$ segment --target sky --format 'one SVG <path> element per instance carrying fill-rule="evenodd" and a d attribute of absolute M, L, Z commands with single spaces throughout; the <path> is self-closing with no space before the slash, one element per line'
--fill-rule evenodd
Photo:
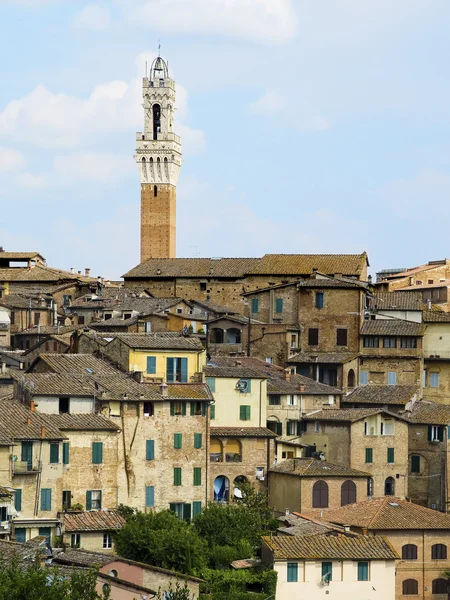
<path fill-rule="evenodd" d="M 8 250 L 41 252 L 52 267 L 81 270 L 89 266 L 93 275 L 116 279 L 139 262 L 140 181 L 133 157 L 136 131 L 143 130 L 141 86 L 145 63 L 157 54 L 159 45 L 178 88 L 174 131 L 182 137 L 183 163 L 177 189 L 177 256 L 259 256 L 270 253 L 369 253 L 372 273 L 380 269 L 409 267 L 450 256 L 448 241 L 450 213 L 450 79 L 448 75 L 450 3 L 446 0 L 125 0 L 0 0 L 0 245 Z"/>

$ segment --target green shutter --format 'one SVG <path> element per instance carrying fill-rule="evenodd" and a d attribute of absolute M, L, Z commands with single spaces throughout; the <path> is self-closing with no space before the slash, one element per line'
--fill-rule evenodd
<path fill-rule="evenodd" d="M 215 419 L 215 408 L 216 408 L 214 404 L 211 404 L 210 407 L 210 419 L 213 420 Z"/>
<path fill-rule="evenodd" d="M 201 484 L 201 468 L 197 467 L 194 467 L 193 474 L 193 485 L 196 486 L 200 486 Z"/>
<path fill-rule="evenodd" d="M 69 442 L 63 442 L 63 464 L 69 464 Z"/>
<path fill-rule="evenodd" d="M 246 406 L 246 420 L 250 420 L 251 418 L 251 408 L 250 406 Z"/>
<path fill-rule="evenodd" d="M 154 460 L 154 440 L 146 440 L 146 460 Z"/>
<path fill-rule="evenodd" d="M 181 449 L 182 447 L 182 434 L 180 433 L 175 433 L 174 436 L 174 448 L 177 449 Z"/>
<path fill-rule="evenodd" d="M 246 406 L 242 405 L 240 407 L 240 420 L 246 420 Z"/>
<path fill-rule="evenodd" d="M 275 312 L 278 313 L 282 313 L 283 311 L 283 299 L 281 298 L 276 298 L 275 305 Z"/>
<path fill-rule="evenodd" d="M 389 464 L 393 464 L 394 462 L 394 448 L 387 448 L 387 461 Z"/>
<path fill-rule="evenodd" d="M 93 442 L 92 445 L 92 463 L 95 464 L 102 464 L 103 460 L 103 443 L 101 442 Z"/>
<path fill-rule="evenodd" d="M 373 461 L 373 449 L 371 448 L 366 448 L 365 451 L 365 461 L 367 464 L 371 464 Z"/>
<path fill-rule="evenodd" d="M 145 506 L 148 507 L 154 507 L 154 486 L 146 486 L 145 491 Z"/>
<path fill-rule="evenodd" d="M 291 425 L 290 421 L 287 421 L 286 424 L 286 435 L 291 435 Z"/>
<path fill-rule="evenodd" d="M 420 456 L 416 455 L 412 455 L 411 458 L 411 472 L 416 473 L 420 473 Z"/>
<path fill-rule="evenodd" d="M 51 511 L 51 494 L 52 490 L 49 488 L 42 488 L 41 491 L 41 511 Z"/>
<path fill-rule="evenodd" d="M 180 358 L 181 367 L 180 372 L 181 370 L 181 383 L 187 383 L 188 381 L 188 359 L 186 358 Z"/>
<path fill-rule="evenodd" d="M 202 448 L 202 433 L 194 433 L 194 447 L 195 449 L 199 449 Z"/>
<path fill-rule="evenodd" d="M 212 392 L 214 393 L 216 391 L 215 388 L 216 379 L 213 377 L 206 377 L 206 383 L 209 387 L 211 391 Z"/>
<path fill-rule="evenodd" d="M 202 502 L 200 501 L 196 501 L 192 503 L 193 513 L 193 517 L 195 517 L 200 514 L 201 514 L 202 508 Z"/>
<path fill-rule="evenodd" d="M 183 520 L 188 521 L 190 521 L 191 517 L 191 504 L 189 503 L 184 503 L 183 508 Z"/>
<path fill-rule="evenodd" d="M 195 402 L 190 402 L 190 415 L 193 416 L 195 415 Z"/>
<path fill-rule="evenodd" d="M 166 378 L 167 382 L 173 382 L 174 380 L 174 359 L 172 358 L 167 358 L 166 361 Z"/>
<path fill-rule="evenodd" d="M 259 309 L 259 302 L 257 298 L 253 298 L 251 301 L 251 312 L 254 313 L 258 313 Z"/>
<path fill-rule="evenodd" d="M 297 582 L 298 580 L 298 563 L 287 563 L 287 582 Z"/>
<path fill-rule="evenodd" d="M 174 470 L 174 479 L 173 477 L 174 482 L 173 485 L 176 486 L 181 486 L 182 484 L 182 469 L 179 467 L 175 467 Z"/>
<path fill-rule="evenodd" d="M 17 512 L 20 512 L 22 509 L 22 489 L 15 489 L 14 492 L 14 507 Z"/>
<path fill-rule="evenodd" d="M 368 581 L 369 579 L 369 566 L 367 561 L 361 561 L 359 562 L 358 563 L 358 581 Z"/>
<path fill-rule="evenodd" d="M 156 356 L 147 356 L 147 374 L 156 374 Z"/>
<path fill-rule="evenodd" d="M 91 510 L 92 508 L 92 491 L 88 490 L 87 492 L 86 490 L 86 510 Z"/>
<path fill-rule="evenodd" d="M 175 406 L 173 401 L 171 401 L 170 404 L 170 415 L 173 416 L 174 416 L 175 412 Z"/>
<path fill-rule="evenodd" d="M 322 576 L 323 580 L 327 582 L 332 581 L 332 562 L 322 562 Z"/>
<path fill-rule="evenodd" d="M 57 443 L 51 443 L 50 446 L 50 463 L 53 464 L 59 463 L 59 444 Z"/>
<path fill-rule="evenodd" d="M 283 435 L 282 434 L 282 424 L 281 422 L 277 422 L 276 425 L 276 429 L 275 433 L 279 436 Z"/>
<path fill-rule="evenodd" d="M 181 408 L 182 416 L 186 416 L 186 404 L 188 403 L 184 402 L 181 402 Z"/>
<path fill-rule="evenodd" d="M 428 441 L 431 441 L 432 439 L 432 425 L 428 425 Z"/>
<path fill-rule="evenodd" d="M 208 406 L 206 402 L 201 402 L 201 412 L 202 416 L 206 416 L 207 414 L 207 406 Z"/>
<path fill-rule="evenodd" d="M 442 442 L 444 438 L 444 430 L 443 426 L 439 426 L 438 431 L 438 440 Z"/>

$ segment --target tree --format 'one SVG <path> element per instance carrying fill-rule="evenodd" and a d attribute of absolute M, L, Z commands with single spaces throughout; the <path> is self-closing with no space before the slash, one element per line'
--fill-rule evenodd
<path fill-rule="evenodd" d="M 169 587 L 167 591 L 163 593 L 159 590 L 155 600 L 194 600 L 195 598 L 194 594 L 191 595 L 188 587 L 185 581 L 183 588 L 177 580 L 175 588 L 173 588 L 172 582 L 169 583 Z"/>
<path fill-rule="evenodd" d="M 207 564 L 207 545 L 193 526 L 177 518 L 177 516 L 169 511 L 162 511 L 157 513 L 146 513 L 138 512 L 128 515 L 126 525 L 114 534 L 115 547 L 118 554 L 122 557 L 169 569 L 178 571 L 184 574 L 195 575 Z"/>

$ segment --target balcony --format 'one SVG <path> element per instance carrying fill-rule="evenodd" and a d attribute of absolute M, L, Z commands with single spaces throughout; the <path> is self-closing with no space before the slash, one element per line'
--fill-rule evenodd
<path fill-rule="evenodd" d="M 234 463 L 238 463 L 242 462 L 242 455 L 237 453 L 231 453 L 227 452 L 225 455 L 225 461 L 228 463 L 232 462 Z"/>
<path fill-rule="evenodd" d="M 221 453 L 210 453 L 210 462 L 223 462 L 223 454 Z"/>
<path fill-rule="evenodd" d="M 12 471 L 13 475 L 33 475 L 38 474 L 40 471 L 41 473 L 42 465 L 41 461 L 18 461 L 20 460 L 14 461 L 13 459 L 12 464 Z"/>
<path fill-rule="evenodd" d="M 428 360 L 450 360 L 450 351 L 442 350 L 424 350 L 423 353 L 424 358 Z"/>

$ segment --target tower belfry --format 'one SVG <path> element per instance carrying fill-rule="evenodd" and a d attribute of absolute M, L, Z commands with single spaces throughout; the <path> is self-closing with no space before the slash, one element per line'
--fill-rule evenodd
<path fill-rule="evenodd" d="M 144 133 L 138 132 L 136 138 L 136 152 L 135 159 L 139 170 L 141 182 L 141 262 L 151 258 L 172 258 L 176 256 L 176 188 L 181 162 L 181 148 L 180 137 L 173 133 L 173 124 L 175 97 L 175 82 L 169 78 L 168 65 L 159 55 L 151 65 L 149 76 L 143 77 Z"/>

